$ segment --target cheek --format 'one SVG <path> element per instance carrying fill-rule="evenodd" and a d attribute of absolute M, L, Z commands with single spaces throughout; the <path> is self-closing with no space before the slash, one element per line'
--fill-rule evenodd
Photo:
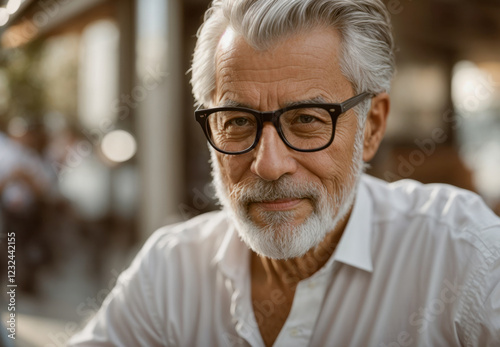
<path fill-rule="evenodd" d="M 354 149 L 355 136 L 353 132 L 343 129 L 339 129 L 336 133 L 332 149 L 329 153 L 336 166 L 344 170 L 348 170 L 351 165 Z"/>
<path fill-rule="evenodd" d="M 311 167 L 311 171 L 320 178 L 324 185 L 330 193 L 338 192 L 339 186 L 343 186 L 349 183 L 351 172 L 353 153 L 354 155 L 354 134 L 349 131 L 339 129 L 336 133 L 334 141 L 331 146 L 323 151 L 319 152 L 317 157 L 315 157 Z M 313 166 L 316 170 L 312 170 Z"/>
<path fill-rule="evenodd" d="M 229 188 L 234 185 L 240 182 L 244 179 L 246 173 L 250 172 L 251 159 L 245 154 L 235 156 L 231 155 L 217 154 L 222 176 Z"/>

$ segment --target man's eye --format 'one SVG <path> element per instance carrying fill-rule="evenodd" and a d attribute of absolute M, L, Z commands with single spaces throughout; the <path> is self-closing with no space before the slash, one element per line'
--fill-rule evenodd
<path fill-rule="evenodd" d="M 297 117 L 295 122 L 297 123 L 304 124 L 308 124 L 313 122 L 317 120 L 317 118 L 313 116 L 309 115 L 301 115 Z"/>
<path fill-rule="evenodd" d="M 239 117 L 241 118 L 237 118 L 230 120 L 231 121 L 227 122 L 227 126 L 236 126 L 241 127 L 249 125 L 249 122 L 247 118 Z"/>

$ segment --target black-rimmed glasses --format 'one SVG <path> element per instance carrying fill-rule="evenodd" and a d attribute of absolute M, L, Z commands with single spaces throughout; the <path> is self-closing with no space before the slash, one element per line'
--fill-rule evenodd
<path fill-rule="evenodd" d="M 304 152 L 312 152 L 321 150 L 326 148 L 333 142 L 337 120 L 339 116 L 354 107 L 366 98 L 374 95 L 364 92 L 341 103 L 311 103 L 299 104 L 268 112 L 260 112 L 252 109 L 241 107 L 220 107 L 208 109 L 200 109 L 195 111 L 195 119 L 201 126 L 209 142 L 217 151 L 227 154 L 242 154 L 250 151 L 256 147 L 262 133 L 264 122 L 272 122 L 281 138 L 287 146 L 297 151 Z"/>

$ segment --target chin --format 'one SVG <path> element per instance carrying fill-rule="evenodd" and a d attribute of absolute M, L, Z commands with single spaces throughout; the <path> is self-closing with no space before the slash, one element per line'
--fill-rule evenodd
<path fill-rule="evenodd" d="M 306 218 L 304 222 L 297 225 L 290 223 L 291 217 L 289 213 L 266 213 L 265 226 L 258 225 L 252 221 L 248 215 L 232 208 L 228 211 L 236 225 L 239 236 L 248 247 L 258 254 L 265 257 L 275 259 L 290 259 L 304 256 L 309 251 L 317 247 L 325 238 L 327 234 L 337 229 L 339 223 L 347 214 L 352 206 L 357 189 L 355 185 L 346 195 L 339 207 L 333 206 L 333 202 L 324 194 L 317 203 L 317 207 L 310 216 Z"/>

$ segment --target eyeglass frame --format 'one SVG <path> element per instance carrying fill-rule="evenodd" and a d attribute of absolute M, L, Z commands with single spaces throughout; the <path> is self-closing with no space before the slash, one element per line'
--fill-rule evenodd
<path fill-rule="evenodd" d="M 265 122 L 271 122 L 275 128 L 282 141 L 290 148 L 299 152 L 314 152 L 322 150 L 330 146 L 334 140 L 337 121 L 340 116 L 360 103 L 368 97 L 374 97 L 374 94 L 367 92 L 363 92 L 341 103 L 308 103 L 298 104 L 286 107 L 273 111 L 265 111 L 263 112 L 244 107 L 220 107 L 205 109 L 198 109 L 194 111 L 195 119 L 200 125 L 211 146 L 216 150 L 224 154 L 233 155 L 248 153 L 256 147 L 262 134 L 263 127 Z M 303 149 L 297 148 L 290 144 L 283 133 L 279 120 L 280 116 L 286 112 L 292 110 L 302 108 L 322 108 L 328 112 L 332 120 L 332 132 L 331 137 L 327 144 L 318 148 L 312 149 Z M 210 115 L 214 113 L 224 111 L 239 111 L 249 113 L 253 115 L 257 121 L 257 129 L 254 142 L 250 147 L 244 150 L 236 152 L 230 152 L 222 150 L 215 145 L 209 135 L 207 122 Z"/>

